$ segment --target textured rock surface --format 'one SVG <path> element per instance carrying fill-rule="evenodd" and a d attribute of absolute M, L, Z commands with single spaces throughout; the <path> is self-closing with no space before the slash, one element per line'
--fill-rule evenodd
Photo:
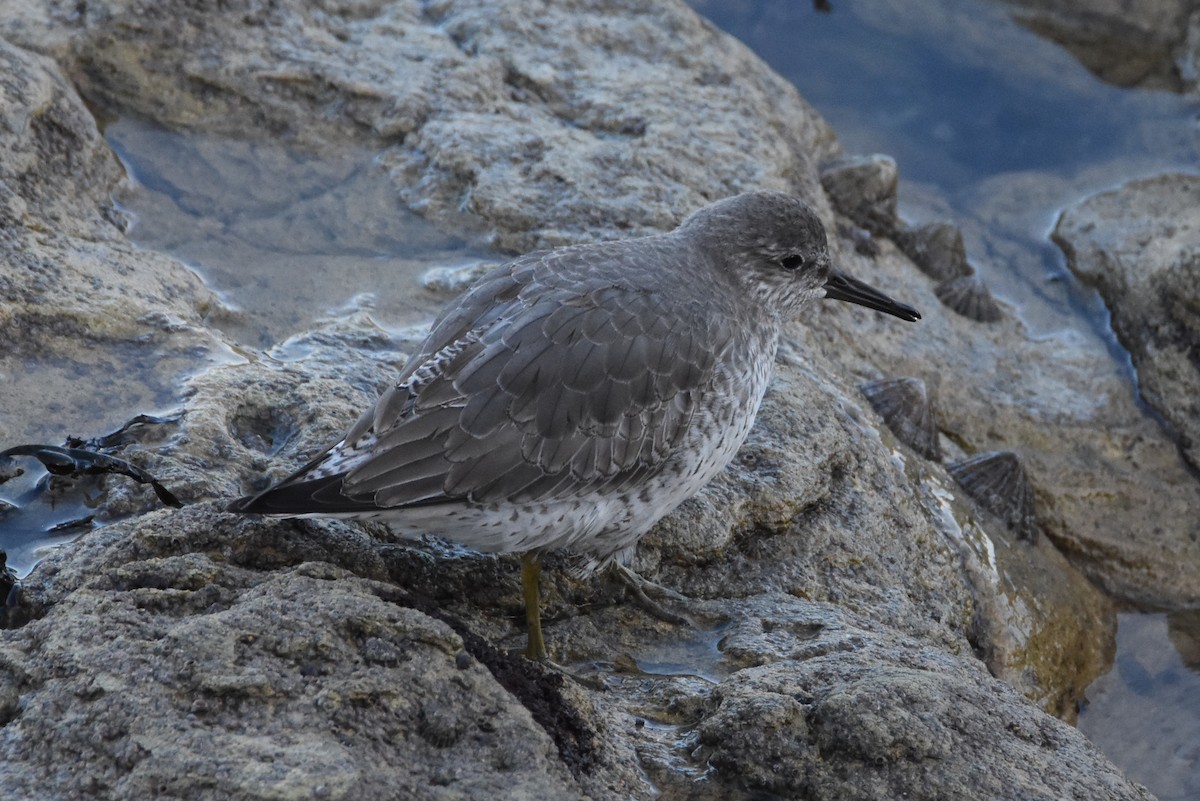
<path fill-rule="evenodd" d="M 85 546 L 95 557 L 82 572 L 67 566 L 56 578 L 57 597 L 45 616 L 8 636 L 0 663 L 0 685 L 19 694 L 18 706 L 7 710 L 1 747 L 6 789 L 16 797 L 101 798 L 195 797 L 204 792 L 224 798 L 440 798 L 450 791 L 468 797 L 583 798 L 552 741 L 517 700 L 498 685 L 488 670 L 463 652 L 463 641 L 449 626 L 393 601 L 394 586 L 358 577 L 386 574 L 366 535 L 345 528 L 332 538 L 250 521 L 232 528 L 210 504 L 146 516 L 133 525 L 115 524 Z M 85 763 L 88 770 L 61 771 L 52 779 L 33 767 Z"/>
<path fill-rule="evenodd" d="M 157 790 L 191 798 L 213 783 L 229 798 L 261 798 L 294 791 L 369 798 L 432 786 L 470 794 L 512 787 L 517 797 L 640 797 L 652 792 L 641 771 L 679 798 L 707 761 L 689 731 L 718 732 L 725 696 L 694 676 L 727 676 L 731 694 L 748 667 L 793 664 L 825 649 L 805 645 L 828 626 L 840 631 L 848 614 L 863 631 L 925 643 L 951 677 L 963 670 L 982 677 L 970 644 L 980 623 L 968 581 L 979 581 L 977 595 L 1002 604 L 1003 595 L 962 567 L 971 547 L 930 523 L 932 492 L 952 486 L 948 478 L 930 477 L 915 489 L 815 349 L 802 378 L 786 363 L 754 437 L 737 465 L 650 539 L 640 560 L 664 581 L 693 595 L 694 630 L 654 622 L 598 581 L 579 584 L 557 559 L 547 577 L 547 634 L 557 658 L 597 673 L 611 691 L 597 694 L 510 682 L 522 659 L 497 657 L 485 640 L 518 650 L 523 638 L 516 560 L 448 553 L 437 545 L 390 544 L 386 529 L 334 523 L 302 524 L 234 518 L 211 503 L 154 512 L 92 532 L 39 567 L 24 591 L 23 607 L 35 620 L 5 636 L 0 686 L 9 698 L 0 750 L 15 788 L 44 784 L 42 769 L 104 727 L 112 741 L 88 750 L 91 770 L 54 784 L 65 797 L 133 797 Z M 361 380 L 404 343 L 390 341 L 360 313 L 289 344 L 312 353 L 299 368 L 265 361 L 211 370 L 189 382 L 184 420 L 156 427 L 142 446 L 151 468 L 185 498 L 230 495 L 229 489 L 304 459 L 338 432 L 375 390 Z M 710 780 L 720 798 L 750 797 L 762 780 L 761 767 L 737 768 L 731 741 Z M 154 504 L 146 490 L 114 481 L 107 502 L 126 512 Z M 768 693 L 757 708 L 771 737 L 789 739 Z M 1042 745 L 1015 743 L 1006 755 L 1015 763 L 1046 758 Z M 896 695 L 880 708 L 903 718 L 908 697 Z M 919 787 L 918 775 L 900 773 L 891 786 Z M 1110 797 L 1139 798 L 1137 789 L 1121 783 Z M 863 665 L 853 650 L 841 655 L 847 672 Z M 1020 702 L 1023 713 L 1051 725 L 1031 703 Z M 1070 642 L 1070 626 L 1055 633 L 1054 649 Z M 228 769 L 240 757 L 254 768 L 248 775 Z M 1000 693 L 994 715 L 1016 701 Z M 169 773 L 180 761 L 190 766 L 184 778 Z M 1112 769 L 1097 761 L 1087 781 Z M 1077 758 L 1086 766 L 1097 757 L 1086 749 Z"/>
<path fill-rule="evenodd" d="M 1085 331 L 1062 329 L 1050 335 L 1037 335 L 1016 316 L 1007 313 L 997 322 L 982 324 L 952 312 L 928 313 L 917 327 L 889 331 L 886 336 L 865 337 L 846 311 L 827 304 L 817 309 L 809 326 L 826 354 L 841 365 L 842 372 L 870 380 L 912 375 L 937 388 L 939 423 L 947 441 L 946 460 L 992 451 L 1014 451 L 1021 457 L 1034 489 L 1038 525 L 1088 576 L 1112 593 L 1135 602 L 1178 608 L 1194 605 L 1200 597 L 1200 546 L 1193 509 L 1200 508 L 1200 487 L 1169 436 L 1142 410 L 1121 366 L 1112 359 L 1104 339 Z M 914 268 L 889 239 L 881 241 L 881 254 L 868 260 L 842 241 L 839 259 L 844 268 L 878 286 L 905 286 L 906 298 L 923 311 L 941 309 L 934 280 L 914 276 Z M 1012 187 L 995 194 L 995 203 L 1021 202 Z"/>
<path fill-rule="evenodd" d="M 1141 394 L 1179 433 L 1182 448 L 1193 466 L 1200 467 L 1200 214 L 1200 178 L 1190 175 L 1165 175 L 1129 183 L 1115 190 L 1098 194 L 1065 211 L 1052 234 L 1067 256 L 1070 269 L 1084 281 L 1097 287 L 1112 313 L 1113 326 L 1123 345 L 1129 350 L 1138 373 Z"/>
<path fill-rule="evenodd" d="M 743 670 L 716 688 L 710 708 L 698 728 L 701 752 L 717 770 L 733 766 L 750 786 L 781 796 L 820 799 L 890 799 L 914 796 L 933 799 L 992 798 L 1151 799 L 1145 790 L 1131 786 L 1115 768 L 1079 770 L 1081 765 L 1093 763 L 1098 752 L 1077 730 L 1037 712 L 1011 689 L 995 683 L 979 664 L 960 660 L 914 642 L 859 627 L 841 616 L 819 608 L 790 610 L 785 625 L 758 636 L 791 643 L 790 661 Z M 999 743 L 992 735 L 997 730 L 1008 733 Z"/>
<path fill-rule="evenodd" d="M 163 255 L 136 250 L 122 234 L 120 216 L 112 208 L 108 195 L 123 173 L 118 162 L 104 142 L 89 111 L 51 61 L 0 40 L 0 185 L 0 342 L 0 372 L 4 385 L 4 404 L 0 411 L 0 441 L 27 440 L 53 430 L 58 437 L 64 421 L 78 430 L 101 430 L 123 422 L 129 408 L 157 407 L 181 373 L 210 359 L 223 346 L 199 321 L 218 302 L 192 272 Z M 43 424 L 30 423 L 26 409 L 42 409 Z M 38 364 L 40 373 L 31 376 L 25 365 Z M 139 375 L 138 385 L 128 380 L 131 373 Z"/>
<path fill-rule="evenodd" d="M 85 94 L 102 106 L 137 113 L 167 125 L 258 138 L 267 132 L 318 147 L 343 146 L 347 138 L 389 144 L 379 158 L 394 171 L 398 192 L 408 205 L 435 219 L 454 219 L 464 210 L 487 224 L 500 248 L 522 250 L 584 239 L 613 238 L 670 228 L 683 213 L 747 187 L 816 189 L 815 165 L 836 149 L 829 127 L 807 107 L 790 84 L 762 66 L 742 44 L 721 34 L 682 5 L 581 2 L 534 8 L 523 2 L 462 2 L 277 3 L 249 0 L 212 7 L 138 0 L 93 1 L 79 14 L 72 3 L 4 1 L 0 33 L 59 58 Z"/>

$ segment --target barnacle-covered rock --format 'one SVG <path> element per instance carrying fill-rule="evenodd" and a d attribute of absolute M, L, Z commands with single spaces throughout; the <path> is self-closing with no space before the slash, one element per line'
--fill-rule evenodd
<path fill-rule="evenodd" d="M 881 416 L 898 439 L 926 458 L 940 462 L 941 454 L 935 412 L 924 381 L 913 376 L 869 382 L 861 385 L 860 389 L 877 413 Z"/>
<path fill-rule="evenodd" d="M 944 305 L 961 315 L 980 322 L 994 322 L 1000 320 L 1002 315 L 1000 308 L 982 280 L 976 273 L 943 282 L 935 288 L 935 292 Z"/>
<path fill-rule="evenodd" d="M 1033 491 L 1018 456 L 1011 452 L 992 451 L 949 463 L 947 471 L 980 507 L 999 518 L 1023 540 L 1036 541 L 1038 528 L 1035 513 Z"/>

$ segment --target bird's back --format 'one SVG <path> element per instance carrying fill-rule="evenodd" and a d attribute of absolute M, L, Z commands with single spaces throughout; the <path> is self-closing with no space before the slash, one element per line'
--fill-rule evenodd
<path fill-rule="evenodd" d="M 568 547 L 604 555 L 624 548 L 725 465 L 746 436 L 769 377 L 778 325 L 771 319 L 739 307 L 737 293 L 701 253 L 673 235 L 534 253 L 494 270 L 443 312 L 396 382 L 336 446 L 271 490 L 236 503 L 237 510 L 289 516 L 383 517 L 403 534 L 440 533 L 469 546 L 494 551 Z"/>

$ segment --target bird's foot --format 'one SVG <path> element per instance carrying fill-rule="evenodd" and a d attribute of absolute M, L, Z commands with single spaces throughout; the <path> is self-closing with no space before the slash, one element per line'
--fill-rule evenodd
<path fill-rule="evenodd" d="M 613 570 L 616 577 L 627 589 L 635 602 L 651 615 L 660 620 L 677 625 L 691 625 L 691 620 L 666 609 L 652 598 L 682 602 L 689 601 L 687 597 L 675 591 L 644 578 L 631 569 L 623 565 L 615 564 Z"/>

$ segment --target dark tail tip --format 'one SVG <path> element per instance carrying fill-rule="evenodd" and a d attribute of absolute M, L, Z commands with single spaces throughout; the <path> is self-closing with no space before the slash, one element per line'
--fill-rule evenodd
<path fill-rule="evenodd" d="M 256 508 L 256 502 L 260 496 L 258 495 L 249 495 L 237 499 L 227 504 L 226 511 L 236 513 L 257 513 L 260 511 Z"/>
<path fill-rule="evenodd" d="M 286 480 L 257 494 L 239 498 L 229 503 L 226 508 L 229 512 L 248 514 L 259 514 L 292 517 L 306 515 L 343 515 L 379 511 L 372 499 L 356 499 L 342 494 L 344 474 L 334 474 L 311 480 Z"/>

